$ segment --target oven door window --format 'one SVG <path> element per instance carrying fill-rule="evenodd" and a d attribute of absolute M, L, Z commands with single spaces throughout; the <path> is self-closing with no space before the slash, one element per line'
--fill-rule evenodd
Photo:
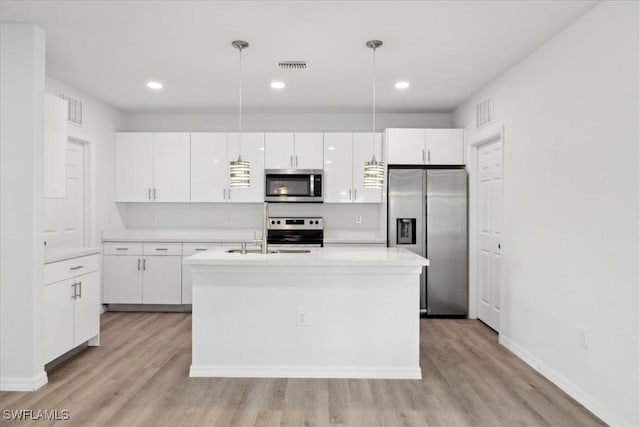
<path fill-rule="evenodd" d="M 308 175 L 268 175 L 266 182 L 266 196 L 310 196 L 311 192 L 310 185 L 310 180 Z"/>

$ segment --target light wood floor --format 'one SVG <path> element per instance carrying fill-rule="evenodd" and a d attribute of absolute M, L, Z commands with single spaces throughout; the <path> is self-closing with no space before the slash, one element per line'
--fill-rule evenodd
<path fill-rule="evenodd" d="M 70 420 L 58 422 L 65 426 L 225 426 L 313 426 L 317 425 L 386 426 L 534 426 L 585 426 L 603 424 L 597 418 L 498 344 L 496 334 L 479 321 L 438 319 L 421 321 L 421 364 L 424 380 L 229 379 L 189 378 L 191 326 L 189 313 L 105 313 L 102 317 L 102 347 L 87 349 L 49 373 L 49 384 L 34 393 L 0 392 L 0 424 L 12 425 L 1 419 L 4 409 L 53 409 L 70 411 Z M 44 421 L 14 424 L 44 426 L 52 423 Z"/>

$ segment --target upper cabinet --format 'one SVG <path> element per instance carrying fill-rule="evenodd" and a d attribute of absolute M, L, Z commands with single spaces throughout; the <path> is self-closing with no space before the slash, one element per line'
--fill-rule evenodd
<path fill-rule="evenodd" d="M 191 133 L 191 202 L 240 202 L 259 203 L 264 201 L 264 133 L 242 133 L 242 138 L 236 133 Z M 250 188 L 231 188 L 229 184 L 228 169 L 229 161 L 237 159 L 240 153 L 243 160 L 250 161 Z"/>
<path fill-rule="evenodd" d="M 118 133 L 116 140 L 116 202 L 188 202 L 190 198 L 190 133 Z"/>
<path fill-rule="evenodd" d="M 375 133 L 375 140 L 373 133 L 325 133 L 324 138 L 324 202 L 329 203 L 382 203 L 382 189 L 364 188 L 364 165 L 366 161 L 370 161 L 374 153 L 378 161 L 382 161 L 382 141 L 381 134 Z"/>
<path fill-rule="evenodd" d="M 386 143 L 388 164 L 395 165 L 464 165 L 464 137 L 462 129 L 386 129 Z"/>
<path fill-rule="evenodd" d="M 265 169 L 323 169 L 323 133 L 265 133 Z"/>
<path fill-rule="evenodd" d="M 68 102 L 50 94 L 44 94 L 44 132 L 43 173 L 44 185 L 43 192 L 45 198 L 66 198 L 66 155 L 68 135 L 67 124 Z"/>

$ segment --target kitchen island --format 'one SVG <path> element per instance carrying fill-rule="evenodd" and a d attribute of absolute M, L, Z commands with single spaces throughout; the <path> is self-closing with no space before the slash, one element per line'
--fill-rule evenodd
<path fill-rule="evenodd" d="M 186 258 L 184 268 L 191 268 L 193 276 L 192 359 L 190 377 L 384 378 L 421 379 L 419 360 L 419 286 L 422 267 L 428 264 L 428 260 L 402 248 L 315 248 L 309 253 L 231 253 L 219 247 Z"/>

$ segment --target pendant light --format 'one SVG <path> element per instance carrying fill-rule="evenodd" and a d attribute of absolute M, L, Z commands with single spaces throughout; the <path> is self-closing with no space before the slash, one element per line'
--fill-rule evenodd
<path fill-rule="evenodd" d="M 373 77 L 372 90 L 373 94 L 372 123 L 372 160 L 364 163 L 364 188 L 382 188 L 384 184 L 384 176 L 385 170 L 384 163 L 377 161 L 375 156 L 376 122 L 376 58 L 375 60 L 376 49 L 383 45 L 383 42 L 379 40 L 370 40 L 366 42 L 366 46 L 372 50 L 373 54 Z"/>
<path fill-rule="evenodd" d="M 230 161 L 229 166 L 229 184 L 230 188 L 245 188 L 250 187 L 250 165 L 249 161 L 243 160 L 241 156 L 242 154 L 242 50 L 248 47 L 250 45 L 245 41 L 237 40 L 232 42 L 232 46 L 239 50 L 239 102 L 238 125 L 239 151 L 238 158 L 234 161 Z"/>

